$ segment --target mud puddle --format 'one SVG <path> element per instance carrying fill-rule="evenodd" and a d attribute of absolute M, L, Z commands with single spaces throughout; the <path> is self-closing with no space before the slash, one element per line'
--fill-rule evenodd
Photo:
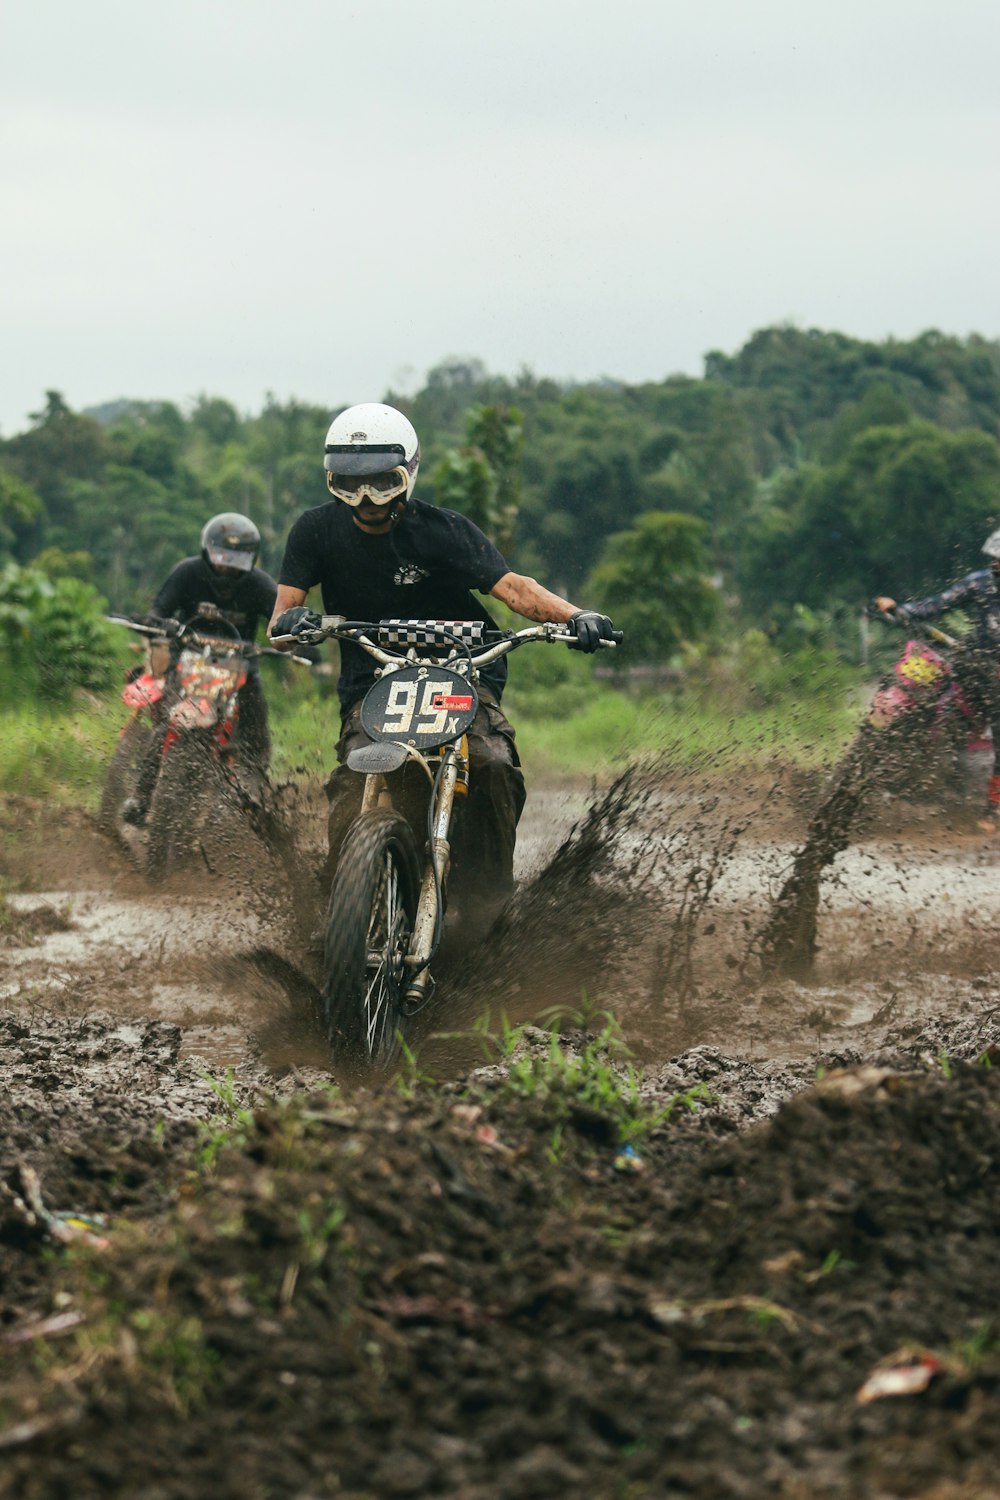
<path fill-rule="evenodd" d="M 641 1060 L 657 1062 L 687 1048 L 717 1044 L 738 1055 L 808 1061 L 830 1045 L 864 1046 L 866 1029 L 893 1021 L 918 1028 L 929 1018 L 979 1004 L 995 973 L 1000 904 L 994 843 L 926 826 L 852 846 L 836 857 L 821 886 L 817 963 L 804 981 L 760 978 L 752 944 L 796 848 L 784 813 L 779 839 L 769 839 L 767 798 L 721 798 L 717 790 L 684 784 L 628 792 L 622 807 L 587 824 L 590 799 L 580 791 L 545 789 L 530 794 L 518 841 L 519 904 L 478 956 L 460 953 L 456 980 L 444 966 L 440 998 L 423 1031 L 436 1066 L 461 1069 L 469 1050 L 434 1042 L 433 1033 L 470 1028 L 484 1012 L 520 1023 L 557 1011 L 611 1009 Z M 92 833 L 87 857 L 75 863 L 75 888 L 9 893 L 7 930 L 0 933 L 0 1006 L 19 1013 L 39 1005 L 81 1017 L 97 1010 L 129 1019 L 164 1021 L 181 1028 L 180 1055 L 223 1070 L 265 1050 L 278 1069 L 322 1066 L 326 1058 L 301 1023 L 311 990 L 307 946 L 319 912 L 291 924 L 288 911 L 209 880 L 182 879 L 154 894 L 125 862 L 106 861 L 103 885 L 97 884 L 104 841 Z M 554 861 L 553 853 L 574 827 L 577 831 Z"/>
<path fill-rule="evenodd" d="M 261 1019 L 260 997 L 250 979 L 233 972 L 233 956 L 253 950 L 262 924 L 251 911 L 234 914 L 231 895 L 189 902 L 175 895 L 153 896 L 147 892 L 111 899 L 96 891 L 51 891 L 10 894 L 5 900 L 14 920 L 9 938 L 0 948 L 0 1005 L 15 1011 L 42 1004 L 82 1015 L 98 1009 L 139 1018 L 150 1017 L 179 1024 L 184 1034 L 182 1054 L 198 1052 L 214 1065 L 237 1062 L 245 1051 L 247 1030 Z"/>

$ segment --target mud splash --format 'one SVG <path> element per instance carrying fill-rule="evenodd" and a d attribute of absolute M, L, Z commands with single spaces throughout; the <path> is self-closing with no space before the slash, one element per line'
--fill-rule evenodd
<path fill-rule="evenodd" d="M 833 775 L 830 787 L 809 825 L 805 841 L 795 856 L 791 870 L 779 892 L 767 922 L 747 956 L 758 958 L 764 975 L 778 971 L 792 976 L 805 974 L 813 967 L 817 946 L 817 918 L 822 874 L 849 844 L 853 828 L 871 788 L 884 746 L 863 729 L 850 747 Z"/>
<path fill-rule="evenodd" d="M 722 786 L 715 766 L 679 775 L 668 761 L 627 770 L 607 790 L 532 789 L 521 829 L 517 896 L 487 939 L 472 948 L 449 921 L 436 973 L 438 990 L 413 1037 L 434 1072 L 457 1072 L 479 1060 L 474 1042 L 455 1039 L 477 1026 L 614 1012 L 638 1056 L 653 1063 L 686 1048 L 709 1043 L 790 1057 L 813 1056 L 824 1039 L 868 1026 L 902 990 L 915 1021 L 971 993 L 969 983 L 992 969 L 999 917 L 989 849 L 932 822 L 892 840 L 864 832 L 865 762 L 858 758 L 815 813 L 804 847 L 796 849 L 785 776 Z M 81 813 L 62 813 L 64 857 L 59 873 L 77 886 L 16 897 L 7 905 L 23 932 L 0 933 L 0 995 L 12 1010 L 59 1006 L 72 1015 L 107 1009 L 127 1020 L 155 1018 L 182 1026 L 182 1054 L 201 1056 L 216 1071 L 257 1058 L 277 1076 L 331 1066 L 315 1020 L 323 907 L 319 880 L 323 841 L 323 799 L 302 788 L 293 800 L 297 846 L 293 859 L 259 861 L 235 883 L 192 871 L 155 892 Z M 15 836 L 5 853 L 7 879 L 55 873 L 43 804 L 17 805 L 14 799 L 0 807 Z M 784 979 L 779 963 L 760 981 L 761 933 L 770 934 L 770 956 L 804 951 L 810 960 Z M 43 931 L 49 912 L 70 930 Z M 25 922 L 39 925 L 30 942 Z"/>
<path fill-rule="evenodd" d="M 961 774 L 954 755 L 948 758 L 932 736 L 932 708 L 912 710 L 898 721 L 880 728 L 866 721 L 834 771 L 819 806 L 812 815 L 803 844 L 798 849 L 764 926 L 747 956 L 758 963 L 763 976 L 776 973 L 803 978 L 813 969 L 817 951 L 817 924 L 822 877 L 872 815 L 872 803 L 878 794 L 892 795 L 904 790 L 910 797 L 949 809 L 957 824 L 971 824 L 971 788 Z"/>

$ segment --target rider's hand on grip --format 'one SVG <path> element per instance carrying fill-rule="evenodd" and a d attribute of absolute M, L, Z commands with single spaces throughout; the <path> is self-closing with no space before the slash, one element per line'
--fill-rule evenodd
<path fill-rule="evenodd" d="M 568 627 L 576 635 L 576 640 L 569 645 L 569 649 L 579 650 L 589 654 L 598 650 L 602 642 L 614 642 L 616 635 L 610 618 L 597 612 L 589 611 L 578 611 L 569 620 Z"/>
<path fill-rule="evenodd" d="M 282 636 L 294 636 L 305 630 L 317 630 L 322 628 L 322 619 L 318 614 L 303 606 L 296 606 L 282 612 L 275 621 L 269 632 L 272 639 Z"/>

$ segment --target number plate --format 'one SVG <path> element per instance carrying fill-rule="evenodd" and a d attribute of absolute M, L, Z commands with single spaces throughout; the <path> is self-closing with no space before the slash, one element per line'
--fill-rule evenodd
<path fill-rule="evenodd" d="M 363 701 L 361 713 L 362 728 L 374 740 L 393 740 L 420 750 L 430 749 L 461 736 L 471 725 L 478 709 L 478 698 L 474 688 L 465 678 L 451 671 L 429 667 L 408 667 L 386 675 L 369 690 Z"/>

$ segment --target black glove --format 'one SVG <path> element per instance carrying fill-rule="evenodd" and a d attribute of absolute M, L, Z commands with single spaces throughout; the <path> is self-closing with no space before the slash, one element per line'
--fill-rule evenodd
<path fill-rule="evenodd" d="M 285 610 L 277 618 L 270 630 L 271 638 L 289 635 L 297 635 L 303 630 L 313 630 L 322 628 L 322 619 L 320 615 L 303 606 L 297 606 Z"/>
<path fill-rule="evenodd" d="M 577 611 L 568 622 L 568 628 L 576 634 L 576 640 L 569 645 L 569 649 L 578 650 L 589 654 L 598 650 L 602 640 L 611 641 L 614 635 L 612 621 L 605 615 L 591 611 Z"/>

